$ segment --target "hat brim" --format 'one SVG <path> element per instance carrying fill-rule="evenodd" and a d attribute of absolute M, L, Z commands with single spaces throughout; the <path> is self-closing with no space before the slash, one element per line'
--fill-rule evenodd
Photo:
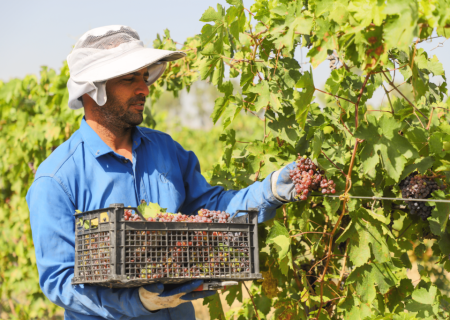
<path fill-rule="evenodd" d="M 125 53 L 118 57 L 114 57 L 114 59 L 108 60 L 91 67 L 79 73 L 75 76 L 71 76 L 75 82 L 99 82 L 104 81 L 122 76 L 136 71 L 149 66 L 158 62 L 168 62 L 177 60 L 185 57 L 186 53 L 179 51 L 172 51 L 139 47 L 134 50 Z"/>

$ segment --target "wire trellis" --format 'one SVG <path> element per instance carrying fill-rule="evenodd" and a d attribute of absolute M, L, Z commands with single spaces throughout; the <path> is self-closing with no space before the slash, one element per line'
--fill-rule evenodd
<path fill-rule="evenodd" d="M 374 197 L 364 196 L 348 196 L 348 198 L 355 199 L 361 199 L 376 200 L 380 200 L 401 201 L 412 201 L 433 202 L 437 202 L 450 203 L 450 198 L 449 200 L 433 199 L 425 199 L 405 198 L 396 198 L 384 197 L 380 197 L 372 196 Z M 339 195 L 312 195 L 310 196 L 321 197 L 328 197 L 337 198 L 342 197 Z"/>

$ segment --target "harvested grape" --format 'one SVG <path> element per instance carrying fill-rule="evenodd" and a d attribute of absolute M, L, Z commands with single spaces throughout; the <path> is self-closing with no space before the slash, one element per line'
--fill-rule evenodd
<path fill-rule="evenodd" d="M 166 213 L 158 213 L 155 217 L 151 217 L 147 218 L 147 222 L 186 222 L 209 223 L 231 223 L 227 220 L 230 218 L 230 214 L 223 211 L 217 211 L 205 209 L 199 210 L 197 215 L 187 215 L 179 213 L 178 214 Z M 138 214 L 134 213 L 131 209 L 126 209 L 124 215 L 124 220 L 129 221 L 142 221 Z"/>

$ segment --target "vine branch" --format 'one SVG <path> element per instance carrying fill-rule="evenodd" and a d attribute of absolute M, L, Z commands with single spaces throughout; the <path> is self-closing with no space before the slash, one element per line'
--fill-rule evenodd
<path fill-rule="evenodd" d="M 358 147 L 360 140 L 356 139 L 352 155 L 350 164 L 346 178 L 346 184 L 345 191 L 343 199 L 342 211 L 329 237 L 328 251 L 324 269 L 320 277 L 320 278 L 316 281 L 320 283 L 321 289 L 320 302 L 319 309 L 317 315 L 316 320 L 318 320 L 323 306 L 323 284 L 325 276 L 327 272 L 332 255 L 333 241 L 335 232 L 339 227 L 342 219 L 345 214 L 346 210 L 346 206 L 349 199 L 348 196 L 348 192 L 351 187 L 351 176 Z M 358 124 L 358 107 L 360 102 L 369 78 L 371 75 L 370 73 L 366 75 L 365 80 L 358 96 L 357 102 L 355 105 L 355 127 L 357 130 Z"/>
<path fill-rule="evenodd" d="M 408 103 L 418 112 L 427 120 L 429 120 L 428 117 L 425 116 L 410 100 L 399 90 L 387 76 L 384 71 L 382 73 L 391 87 L 393 87 Z"/>
<path fill-rule="evenodd" d="M 337 169 L 346 177 L 347 177 L 347 176 L 342 169 L 341 169 L 326 155 L 323 150 L 321 152 L 332 165 Z"/>
<path fill-rule="evenodd" d="M 315 90 L 320 92 L 334 97 L 337 98 L 344 100 L 353 104 L 356 104 L 350 100 L 347 99 L 336 95 L 330 93 L 317 88 L 315 88 Z"/>
<path fill-rule="evenodd" d="M 394 113 L 394 111 L 392 103 L 390 97 L 389 93 L 385 87 L 383 83 L 382 85 L 383 89 L 384 89 L 385 93 L 388 98 L 389 103 L 392 113 L 393 115 Z"/>

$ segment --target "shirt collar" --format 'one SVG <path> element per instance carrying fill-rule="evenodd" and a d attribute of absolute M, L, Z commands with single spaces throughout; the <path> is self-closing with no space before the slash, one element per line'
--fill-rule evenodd
<path fill-rule="evenodd" d="M 95 158 L 99 157 L 108 153 L 113 152 L 113 151 L 99 136 L 87 123 L 84 117 L 83 118 L 80 127 L 80 131 L 84 141 Z"/>
<path fill-rule="evenodd" d="M 141 128 L 139 127 L 135 127 L 135 129 L 133 133 L 133 149 L 136 149 L 141 143 L 142 138 L 146 138 L 146 135 L 143 133 Z"/>
<path fill-rule="evenodd" d="M 80 127 L 80 131 L 84 141 L 95 158 L 99 157 L 106 154 L 115 152 L 99 137 L 99 136 L 87 123 L 84 117 L 83 118 Z M 133 149 L 136 149 L 141 143 L 142 138 L 147 137 L 141 132 L 141 128 L 136 127 L 133 133 Z"/>

